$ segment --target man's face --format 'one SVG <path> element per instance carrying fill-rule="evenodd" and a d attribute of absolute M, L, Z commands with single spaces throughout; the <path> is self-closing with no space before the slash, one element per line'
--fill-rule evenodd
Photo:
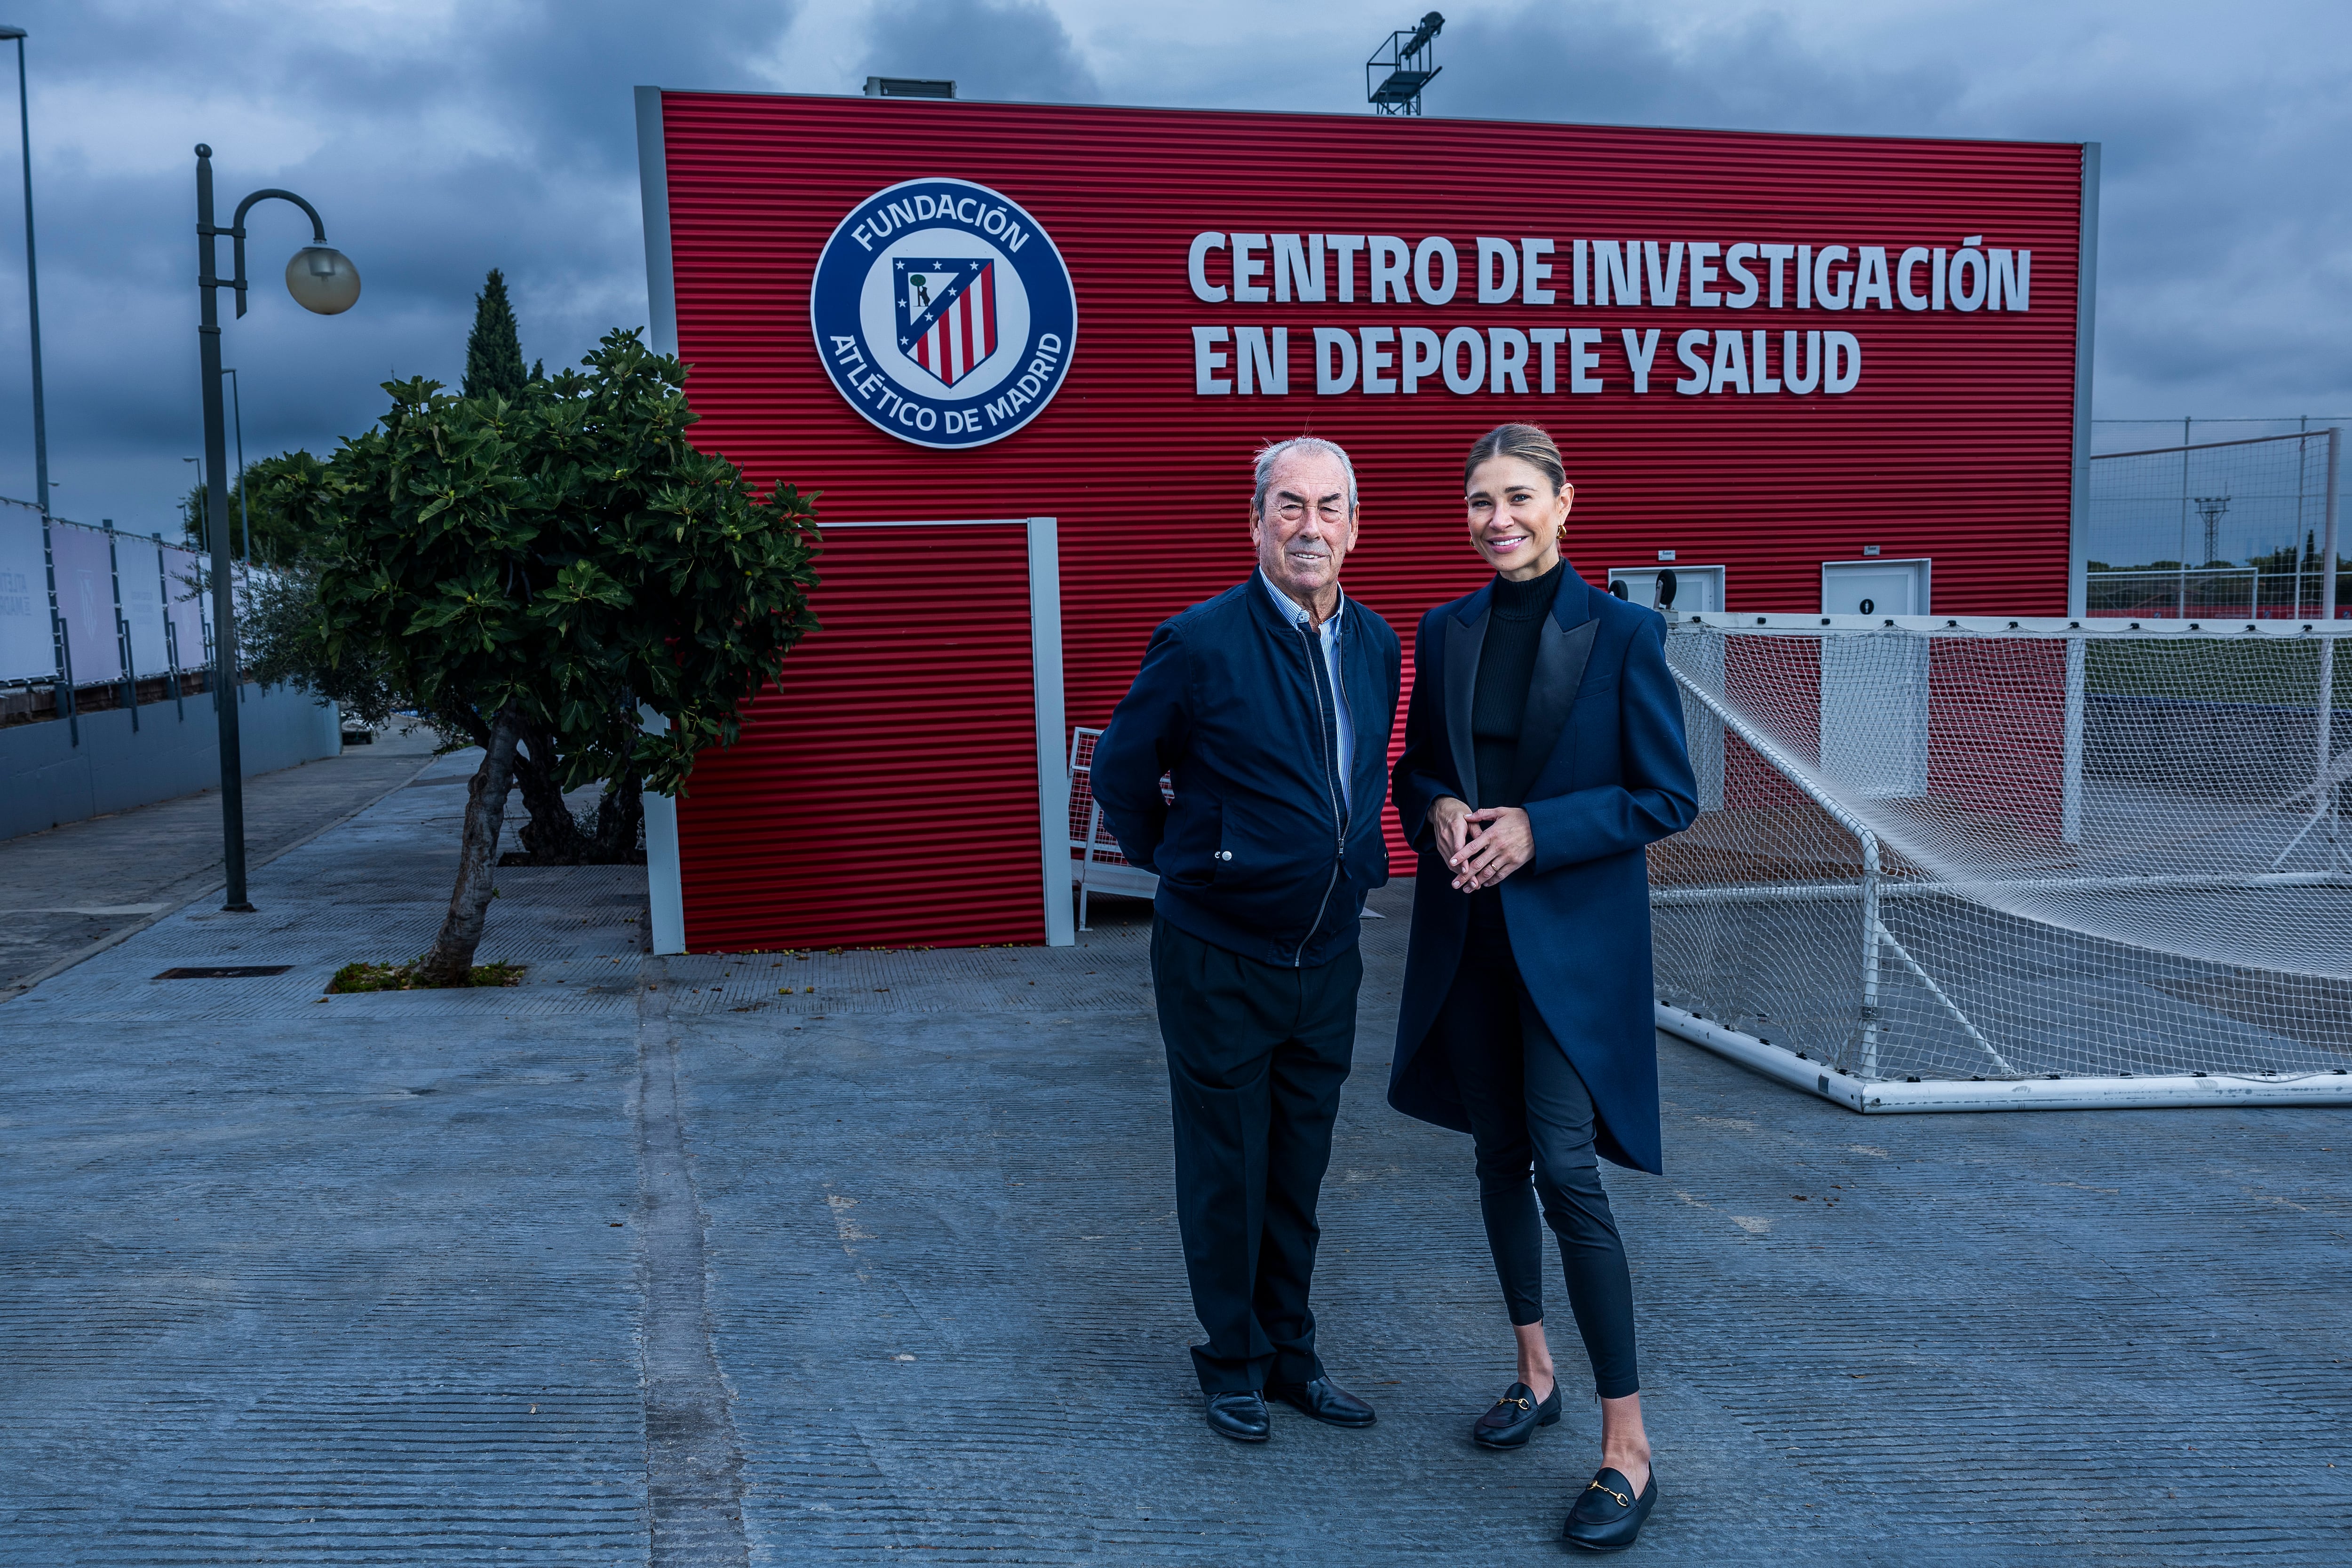
<path fill-rule="evenodd" d="M 1357 517 L 1349 503 L 1346 473 L 1338 460 L 1327 453 L 1309 452 L 1288 453 L 1276 465 L 1260 513 L 1252 518 L 1252 537 L 1261 566 L 1275 586 L 1302 603 L 1337 585 L 1342 562 L 1357 540 Z"/>

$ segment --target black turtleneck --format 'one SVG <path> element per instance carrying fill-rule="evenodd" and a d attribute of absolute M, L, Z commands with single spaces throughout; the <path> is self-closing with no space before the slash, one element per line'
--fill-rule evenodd
<path fill-rule="evenodd" d="M 1523 803 L 1512 790 L 1522 720 L 1539 642 L 1541 620 L 1550 612 L 1564 575 L 1559 563 L 1547 572 L 1521 582 L 1498 576 L 1494 582 L 1475 681 L 1471 726 L 1479 799 L 1473 806 L 1516 806 Z"/>
<path fill-rule="evenodd" d="M 1470 803 L 1477 808 L 1524 804 L 1516 784 L 1520 733 L 1544 617 L 1550 612 L 1565 574 L 1558 562 L 1552 569 L 1531 580 L 1517 582 L 1497 575 L 1493 586 L 1474 690 L 1471 727 L 1478 799 Z M 1499 890 L 1488 887 L 1472 894 L 1474 925 L 1493 925 L 1502 923 Z"/>

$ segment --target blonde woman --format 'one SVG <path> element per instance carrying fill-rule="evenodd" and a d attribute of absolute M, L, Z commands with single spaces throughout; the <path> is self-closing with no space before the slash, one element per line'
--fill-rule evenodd
<path fill-rule="evenodd" d="M 1403 750 L 1392 772 L 1392 800 L 1420 859 L 1390 1103 L 1402 1112 L 1473 1135 L 1481 1209 L 1517 1345 L 1517 1382 L 1473 1425 L 1474 1442 L 1515 1449 L 1559 1417 L 1560 1396 L 1544 1329 L 1538 1207 L 1559 1242 L 1570 1302 L 1602 1406 L 1602 1467 L 1572 1504 L 1563 1531 L 1570 1546 L 1609 1552 L 1632 1546 L 1658 1496 L 1640 1404 L 1631 1272 L 1598 1167 L 1600 1159 L 1654 1173 L 1661 1169 L 1645 845 L 1688 826 L 1697 810 L 1678 696 L 1664 661 L 1662 619 L 1585 583 L 1560 552 L 1573 497 L 1557 445 L 1538 426 L 1507 423 L 1475 442 L 1464 465 L 1468 543 L 1496 572 L 1489 584 L 1423 617 Z"/>

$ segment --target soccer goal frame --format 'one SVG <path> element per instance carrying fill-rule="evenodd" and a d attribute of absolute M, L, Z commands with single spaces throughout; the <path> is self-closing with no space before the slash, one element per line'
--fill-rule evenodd
<path fill-rule="evenodd" d="M 2012 617 L 1760 615 L 1700 612 L 1670 617 L 1669 661 L 1683 695 L 1704 810 L 1689 838 L 1703 841 L 1709 810 L 1727 817 L 1726 760 L 1735 750 L 1754 790 L 1758 765 L 1778 779 L 1780 799 L 1802 798 L 1806 842 L 1772 856 L 1755 853 L 1755 834 L 1692 873 L 1692 852 L 1672 839 L 1652 850 L 1653 920 L 1729 922 L 1747 920 L 1800 921 L 1821 992 L 1842 992 L 1845 1024 L 1797 1040 L 1764 1022 L 1755 998 L 1713 993 L 1705 964 L 1677 965 L 1675 942 L 1662 935 L 1657 1028 L 1768 1077 L 1862 1113 L 2352 1103 L 2352 1051 L 2329 1040 L 2280 1069 L 2221 1059 L 2179 1071 L 2047 1071 L 2051 1061 L 2024 1061 L 1970 997 L 1965 962 L 1916 955 L 1895 927 L 1896 909 L 1930 921 L 1945 908 L 2030 930 L 2033 923 L 2000 909 L 2021 897 L 2087 902 L 2179 897 L 2352 897 L 2352 843 L 2343 809 L 2352 749 L 2337 755 L 2336 664 L 2352 622 L 2109 621 Z M 1833 778 L 1826 716 L 1810 758 L 1759 721 L 1725 678 L 1729 642 L 1748 640 L 1751 664 L 1784 652 L 1754 640 L 1812 641 L 1816 672 L 1826 668 L 1821 650 L 1842 639 L 1875 636 L 1899 682 L 1916 648 L 1917 726 L 1926 732 L 1928 649 L 1942 644 L 2063 643 L 2023 657 L 2050 672 L 2053 703 L 2063 666 L 2063 747 L 2047 763 L 2057 803 L 2048 824 L 2057 860 L 2084 834 L 2085 672 L 2093 644 L 2265 646 L 2294 639 L 2296 669 L 2316 668 L 2308 760 L 2309 820 L 2268 865 L 2202 866 L 2175 874 L 1987 870 L 1954 876 L 1891 844 L 1861 796 L 1925 793 L 1926 765 L 1901 757 L 1909 743 L 1903 697 L 1862 692 L 1875 743 L 1897 760 Z M 1906 1059 L 1905 1029 L 1934 1032 L 1942 1055 L 1934 1070 Z M 2093 939 L 2126 953 L 2130 945 L 2053 928 L 2058 943 Z M 2295 977 L 2298 984 L 2341 988 L 2342 979 Z M 1745 882 L 1720 870 L 1762 868 Z"/>

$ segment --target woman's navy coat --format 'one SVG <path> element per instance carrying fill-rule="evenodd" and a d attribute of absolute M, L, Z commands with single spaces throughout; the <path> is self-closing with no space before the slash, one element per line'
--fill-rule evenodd
<path fill-rule="evenodd" d="M 1643 846 L 1689 826 L 1698 810 L 1677 691 L 1665 662 L 1662 617 L 1589 586 L 1570 566 L 1543 630 L 1523 720 L 1518 761 L 1534 841 L 1534 858 L 1499 885 L 1516 963 L 1548 1027 L 1570 1057 L 1596 1103 L 1598 1152 L 1617 1164 L 1661 1171 L 1649 898 Z M 1407 967 L 1389 1098 L 1396 1110 L 1461 1132 L 1470 1130 L 1446 1052 L 1428 1041 L 1463 954 L 1470 904 L 1439 858 L 1428 808 L 1443 795 L 1477 802 L 1470 713 L 1492 585 L 1428 612 L 1420 622 L 1404 748 L 1392 771 L 1392 797 L 1406 836 L 1420 853 Z"/>

